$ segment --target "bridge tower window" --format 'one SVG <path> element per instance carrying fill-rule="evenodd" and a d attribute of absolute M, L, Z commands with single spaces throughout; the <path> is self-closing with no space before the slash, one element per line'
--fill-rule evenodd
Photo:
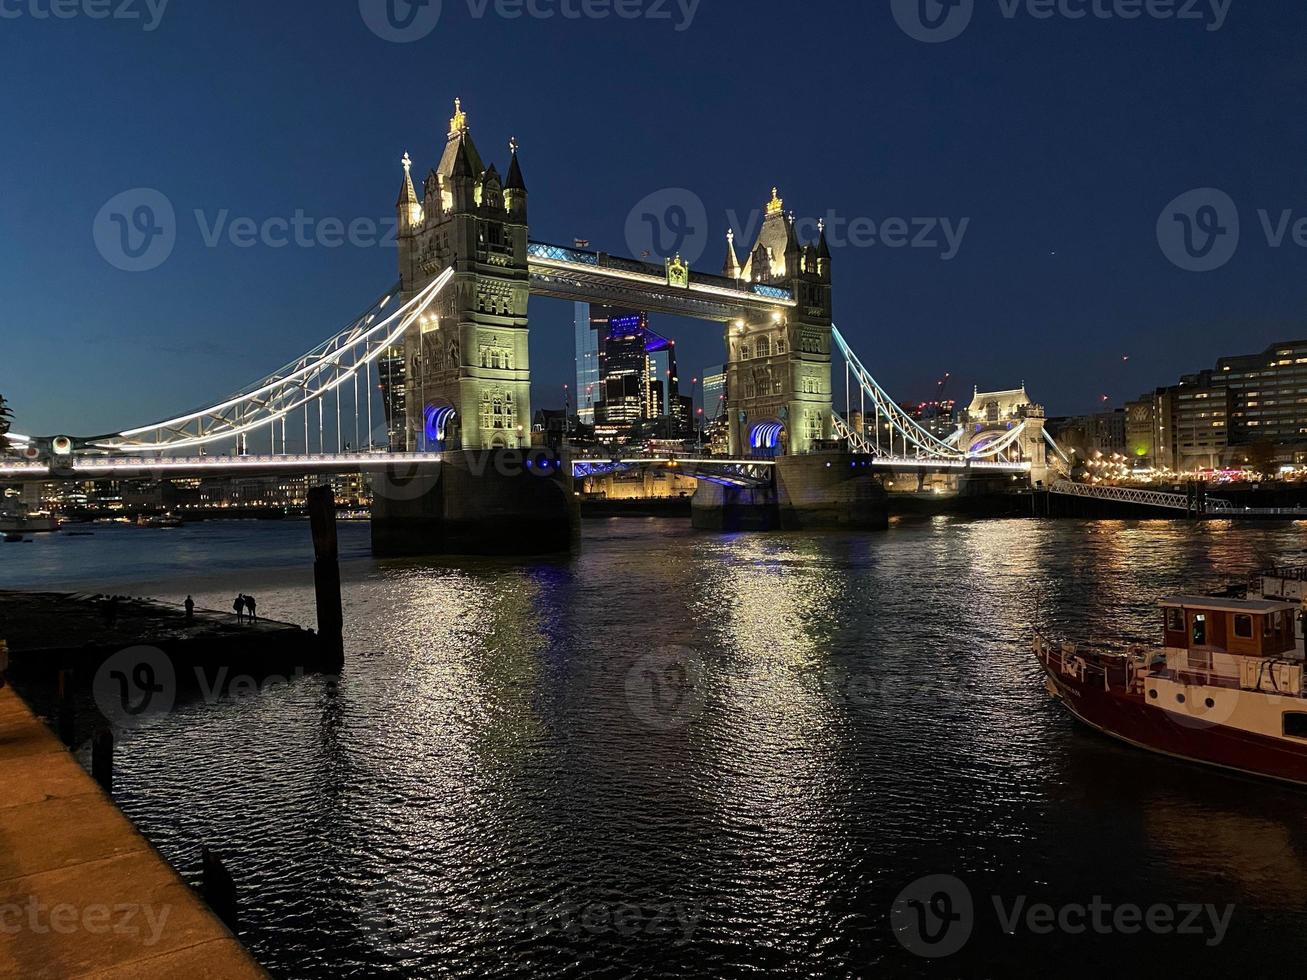
<path fill-rule="evenodd" d="M 757 356 L 762 357 L 768 357 L 771 353 L 771 346 L 769 338 L 765 337 L 759 338 L 757 346 Z"/>

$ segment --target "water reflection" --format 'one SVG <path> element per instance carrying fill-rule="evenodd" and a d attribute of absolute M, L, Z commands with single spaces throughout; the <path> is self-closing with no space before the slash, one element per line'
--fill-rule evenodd
<path fill-rule="evenodd" d="M 1158 594 L 1217 586 L 1266 561 L 1302 558 L 1300 528 L 1154 522 L 929 521 L 900 523 L 885 535 L 700 536 L 677 522 L 605 522 L 588 526 L 584 551 L 570 560 L 374 563 L 358 552 L 345 566 L 348 669 L 338 688 L 312 676 L 242 703 L 184 705 L 161 725 L 123 740 L 119 776 L 123 805 L 174 862 L 191 869 L 202 843 L 226 852 L 246 899 L 246 939 L 279 976 L 699 976 L 741 973 L 912 974 L 924 969 L 887 932 L 885 912 L 902 886 L 924 873 L 960 875 L 977 893 L 1087 902 L 1095 893 L 1140 903 L 1181 899 L 1238 903 L 1236 918 L 1219 956 L 1249 969 L 1278 967 L 1274 938 L 1302 931 L 1307 840 L 1302 793 L 1157 759 L 1080 729 L 1045 695 L 1027 645 L 1035 626 L 1076 636 L 1156 636 Z M 299 529 L 252 526 L 189 532 L 167 583 L 133 581 L 121 591 L 166 595 L 182 586 L 204 606 L 226 609 L 235 590 L 257 593 L 269 616 L 313 624 L 312 589 Z M 1143 948 L 1112 937 L 1093 947 L 1013 942 L 982 921 L 962 973 L 1090 972 L 1136 964 Z M 697 666 L 684 686 L 659 693 L 685 716 L 652 725 L 631 700 L 650 654 L 688 649 Z M 108 537 L 79 544 L 78 585 L 149 566 L 130 539 Z M 1164 949 L 1173 968 L 1211 973 L 1212 950 L 1175 941 Z M 702 910 L 688 936 L 648 929 L 661 907 Z M 4 574 L 54 574 L 40 555 Z M 639 929 L 616 930 L 614 914 L 636 909 Z"/>

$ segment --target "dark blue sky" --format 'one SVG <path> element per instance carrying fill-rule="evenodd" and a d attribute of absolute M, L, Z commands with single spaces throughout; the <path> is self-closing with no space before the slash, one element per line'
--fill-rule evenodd
<path fill-rule="evenodd" d="M 0 19 L 0 63 L 5 81 L 0 144 L 0 390 L 16 407 L 19 431 L 95 433 L 148 422 L 228 393 L 314 345 L 370 303 L 397 277 L 393 248 L 207 247 L 193 212 L 230 219 L 390 217 L 406 150 L 422 174 L 437 161 L 454 95 L 461 95 L 482 154 L 505 170 L 509 136 L 517 136 L 530 193 L 532 236 L 626 252 L 626 218 L 637 201 L 665 187 L 688 187 L 706 203 L 710 236 L 700 267 L 720 270 L 728 213 L 761 207 L 774 183 L 800 217 L 971 219 L 956 257 L 943 262 L 940 249 L 840 246 L 834 256 L 836 319 L 873 372 L 898 398 L 928 397 L 942 372 L 953 372 L 955 393 L 1022 382 L 1056 414 L 1093 409 L 1102 393 L 1118 401 L 1235 352 L 1306 334 L 1307 249 L 1269 246 L 1256 211 L 1307 217 L 1306 10 L 1302 4 L 1233 0 L 1220 31 L 1201 21 L 1005 16 L 1014 0 L 977 0 L 970 27 L 948 43 L 924 44 L 899 28 L 889 3 L 702 0 L 687 30 L 673 0 L 672 19 L 505 19 L 476 0 L 446 0 L 438 27 L 416 44 L 387 43 L 368 28 L 357 0 L 172 0 L 153 32 L 134 20 L 36 19 L 49 0 L 3 0 L 19 17 Z M 1239 250 L 1223 268 L 1201 274 L 1181 270 L 1162 253 L 1155 228 L 1168 201 L 1196 187 L 1219 187 L 1236 201 L 1243 224 Z M 111 266 L 96 248 L 92 222 L 112 196 L 139 186 L 162 191 L 178 213 L 177 248 L 158 269 L 132 274 Z M 571 306 L 541 299 L 531 309 L 536 405 L 557 405 L 572 370 Z M 717 325 L 656 319 L 679 340 L 683 377 L 722 357 Z"/>

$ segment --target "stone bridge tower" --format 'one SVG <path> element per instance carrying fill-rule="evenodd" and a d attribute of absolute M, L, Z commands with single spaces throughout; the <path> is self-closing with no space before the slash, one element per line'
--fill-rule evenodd
<path fill-rule="evenodd" d="M 831 256 L 823 226 L 815 243 L 802 244 L 797 237 L 793 213 L 786 213 L 777 189 L 773 189 L 759 236 L 742 264 L 736 253 L 733 232 L 729 232 L 725 276 L 749 285 L 763 284 L 788 289 L 798 305 L 776 309 L 728 324 L 725 337 L 730 450 L 733 455 L 784 455 L 809 453 L 831 437 L 832 389 L 831 366 L 832 332 L 832 295 Z"/>
<path fill-rule="evenodd" d="M 404 302 L 451 266 L 455 277 L 424 318 L 405 337 L 402 354 L 405 367 L 403 406 L 391 403 L 404 417 L 406 447 L 415 450 L 529 448 L 531 421 L 528 327 L 527 191 L 513 141 L 507 176 L 502 178 L 494 165 L 485 166 L 475 145 L 460 100 L 456 100 L 447 140 L 439 165 L 428 173 L 419 202 L 406 153 L 403 182 L 397 206 L 399 262 Z"/>

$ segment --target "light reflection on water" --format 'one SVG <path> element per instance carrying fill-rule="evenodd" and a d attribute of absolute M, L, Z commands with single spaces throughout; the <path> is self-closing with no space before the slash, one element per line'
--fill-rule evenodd
<path fill-rule="evenodd" d="M 1269 559 L 1301 559 L 1301 527 L 1112 522 L 937 521 L 896 524 L 887 535 L 708 536 L 662 520 L 589 524 L 583 551 L 572 560 L 373 563 L 366 555 L 366 526 L 342 527 L 349 668 L 337 689 L 313 676 L 239 703 L 183 705 L 161 725 L 122 740 L 118 781 L 122 805 L 173 862 L 192 873 L 202 843 L 226 852 L 243 894 L 246 941 L 279 976 L 703 976 L 751 972 L 826 975 L 1096 974 L 1156 955 L 1206 976 L 1218 961 L 1268 971 L 1303 928 L 1307 794 L 1158 760 L 1080 730 L 1046 699 L 1027 642 L 1038 625 L 1077 635 L 1154 635 L 1158 593 L 1214 587 Z M 263 615 L 313 625 L 308 529 L 294 523 L 190 527 L 175 535 L 126 529 L 0 550 L 0 583 L 8 587 L 69 585 L 196 600 L 224 610 L 236 590 L 257 593 Z M 1055 902 L 1236 902 L 1234 927 L 1215 952 L 1196 937 L 1001 937 L 987 895 Z M 941 973 L 902 951 L 887 927 L 886 910 L 909 880 L 945 871 L 971 885 L 980 917 L 970 946 Z M 665 693 L 689 723 L 652 726 L 633 709 L 627 690 L 644 657 L 663 649 L 691 648 L 688 683 Z M 698 925 L 650 936 L 659 909 Z M 620 933 L 607 916 L 619 908 L 639 915 Z"/>

